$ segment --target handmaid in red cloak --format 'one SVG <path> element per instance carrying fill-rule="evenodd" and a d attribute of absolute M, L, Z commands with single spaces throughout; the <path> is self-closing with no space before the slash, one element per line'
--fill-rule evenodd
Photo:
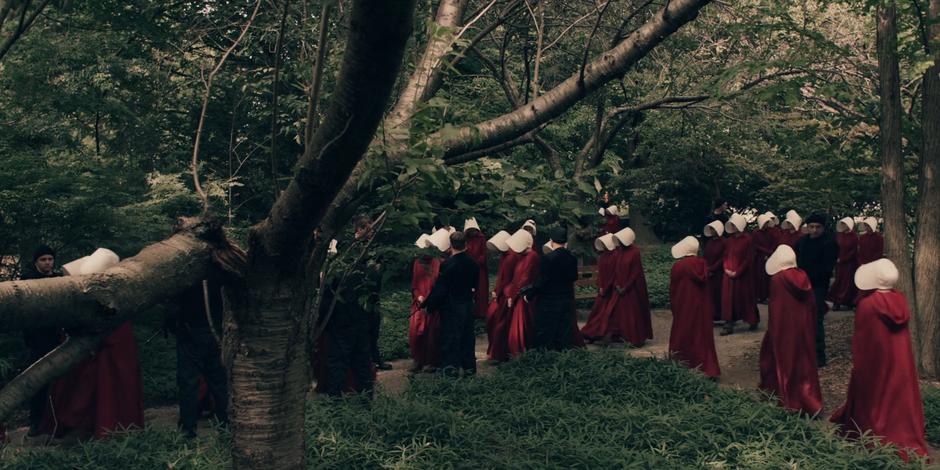
<path fill-rule="evenodd" d="M 409 326 L 409 348 L 413 361 L 413 371 L 417 372 L 426 367 L 437 367 L 439 355 L 438 351 L 439 317 L 420 308 L 420 304 L 426 299 L 438 276 L 442 259 L 433 252 L 438 250 L 428 241 L 429 235 L 422 234 L 415 244 L 421 251 L 413 263 L 411 312 Z"/>
<path fill-rule="evenodd" d="M 836 240 L 839 247 L 839 251 L 835 269 L 835 278 L 829 290 L 828 300 L 833 302 L 833 310 L 841 310 L 840 306 L 852 307 L 858 294 L 854 282 L 854 275 L 858 265 L 857 257 L 858 247 L 858 236 L 854 230 L 854 221 L 850 216 L 840 220 L 837 224 L 837 233 Z"/>
<path fill-rule="evenodd" d="M 771 276 L 769 306 L 768 327 L 761 346 L 760 361 L 760 388 L 774 395 L 785 408 L 815 416 L 823 408 L 817 368 L 815 344 L 816 310 L 812 287 L 805 272 L 797 267 L 795 251 L 787 245 L 780 245 L 766 263 L 766 272 Z"/>
<path fill-rule="evenodd" d="M 721 300 L 724 271 L 723 267 L 725 251 L 724 236 L 724 224 L 720 221 L 716 220 L 706 225 L 703 231 L 707 239 L 703 252 L 708 271 L 708 285 L 711 295 L 712 309 L 714 316 L 713 320 L 717 321 L 721 321 Z"/>
<path fill-rule="evenodd" d="M 859 302 L 856 309 L 852 342 L 853 368 L 845 403 L 829 420 L 841 425 L 840 433 L 855 438 L 865 431 L 879 437 L 883 443 L 896 445 L 900 455 L 906 462 L 913 455 L 926 456 L 925 420 L 916 367 L 913 356 L 909 326 L 911 316 L 905 295 L 893 289 L 898 279 L 898 270 L 890 260 L 884 258 L 859 267 L 854 278 L 858 288 L 866 293 Z"/>
<path fill-rule="evenodd" d="M 504 289 L 507 309 L 511 314 L 508 337 L 508 351 L 510 355 L 515 356 L 522 354 L 532 346 L 534 337 L 534 329 L 533 304 L 524 300 L 520 293 L 521 289 L 535 282 L 539 267 L 539 253 L 532 249 L 534 240 L 531 233 L 524 229 L 520 229 L 507 240 L 507 244 L 511 250 L 521 256 L 514 268 L 511 282 Z"/>
<path fill-rule="evenodd" d="M 754 274 L 757 301 L 760 303 L 766 302 L 769 294 L 769 278 L 764 269 L 759 268 L 765 265 L 766 261 L 776 248 L 778 243 L 776 234 L 772 231 L 774 227 L 773 219 L 766 213 L 758 216 L 757 221 L 757 230 L 752 233 L 755 247 L 755 276 Z"/>
<path fill-rule="evenodd" d="M 725 231 L 730 235 L 724 240 L 725 252 L 723 265 L 724 275 L 722 286 L 721 309 L 721 314 L 725 324 L 720 334 L 725 335 L 732 334 L 734 330 L 735 321 L 743 320 L 750 325 L 750 331 L 756 330 L 759 322 L 756 291 L 754 286 L 755 272 L 754 262 L 756 257 L 754 244 L 749 234 L 745 233 L 746 221 L 742 214 L 733 214 L 725 225 Z"/>
<path fill-rule="evenodd" d="M 597 274 L 596 278 L 597 294 L 585 327 L 581 332 L 584 338 L 592 342 L 597 339 L 604 336 L 603 332 L 607 329 L 606 324 L 607 318 L 601 318 L 614 291 L 613 287 L 619 243 L 612 233 L 608 233 L 596 239 L 594 245 L 598 253 Z"/>
<path fill-rule="evenodd" d="M 479 269 L 479 274 L 477 286 L 475 292 L 475 303 L 474 309 L 476 317 L 481 319 L 486 318 L 488 307 L 489 295 L 487 259 L 487 241 L 475 218 L 471 217 L 465 221 L 464 228 L 464 232 L 467 238 L 466 245 L 467 254 L 476 262 Z"/>
<path fill-rule="evenodd" d="M 859 266 L 875 261 L 884 257 L 884 238 L 878 231 L 878 223 L 876 217 L 867 217 L 857 225 L 859 230 L 857 261 Z"/>
<path fill-rule="evenodd" d="M 707 265 L 704 258 L 698 256 L 699 243 L 694 237 L 688 236 L 672 248 L 672 256 L 677 260 L 672 267 L 670 275 L 670 302 L 673 318 L 669 342 L 669 351 L 672 358 L 692 368 L 699 368 L 706 376 L 716 378 L 720 375 L 720 371 L 714 341 L 712 325 L 713 312 L 708 285 Z"/>
<path fill-rule="evenodd" d="M 487 246 L 490 250 L 502 253 L 498 268 L 497 275 L 488 308 L 486 319 L 486 325 L 488 340 L 488 358 L 493 361 L 504 361 L 509 358 L 508 341 L 509 328 L 511 321 L 511 313 L 507 306 L 507 301 L 504 293 L 507 286 L 511 283 L 515 266 L 521 258 L 518 254 L 511 250 L 506 242 L 511 237 L 507 231 L 500 231 L 487 241 Z"/>

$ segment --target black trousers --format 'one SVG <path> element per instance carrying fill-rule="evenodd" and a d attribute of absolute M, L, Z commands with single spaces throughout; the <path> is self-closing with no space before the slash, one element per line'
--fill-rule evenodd
<path fill-rule="evenodd" d="M 221 362 L 220 348 L 209 328 L 186 328 L 177 335 L 177 381 L 179 397 L 180 425 L 184 433 L 191 434 L 195 432 L 199 415 L 198 379 L 202 375 L 215 402 L 214 415 L 222 423 L 228 423 L 227 407 L 228 402 L 227 373 Z"/>
<path fill-rule="evenodd" d="M 817 365 L 820 367 L 825 366 L 827 362 L 825 338 L 824 319 L 825 313 L 828 307 L 825 300 L 829 289 L 829 285 L 813 285 L 813 293 L 816 306 L 816 336 L 815 334 L 816 343 Z"/>
<path fill-rule="evenodd" d="M 347 381 L 347 374 L 351 372 L 353 381 L 353 390 L 358 393 L 372 393 L 374 386 L 374 379 L 372 369 L 370 324 L 368 320 L 357 322 L 344 319 L 341 321 L 331 322 L 325 332 L 328 341 L 327 362 L 327 372 L 325 393 L 331 396 L 340 396 L 346 387 Z"/>
<path fill-rule="evenodd" d="M 541 296 L 535 304 L 535 339 L 537 348 L 560 351 L 569 347 L 571 343 L 571 314 L 574 310 L 574 296 L 573 291 L 570 295 L 558 296 Z"/>
<path fill-rule="evenodd" d="M 474 323 L 474 303 L 472 298 L 467 299 L 450 299 L 440 313 L 440 348 L 441 366 L 446 373 L 456 373 L 457 369 L 461 369 L 470 374 L 476 374 Z"/>
<path fill-rule="evenodd" d="M 383 363 L 378 345 L 382 316 L 380 312 L 377 310 L 370 313 L 370 329 L 369 333 L 371 342 L 370 347 L 370 356 L 373 363 L 378 364 Z"/>
<path fill-rule="evenodd" d="M 28 360 L 30 365 L 34 363 L 56 348 L 59 342 L 59 333 L 57 328 L 36 328 L 34 329 L 27 329 L 23 331 L 23 337 L 28 349 Z M 29 414 L 28 419 L 30 427 L 30 431 L 34 432 L 38 430 L 43 420 L 49 401 L 49 385 L 45 385 L 38 390 L 29 400 Z"/>

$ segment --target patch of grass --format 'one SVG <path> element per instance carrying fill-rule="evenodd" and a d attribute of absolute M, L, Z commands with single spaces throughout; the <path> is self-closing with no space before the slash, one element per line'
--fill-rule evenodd
<path fill-rule="evenodd" d="M 720 389 L 701 375 L 671 362 L 627 357 L 616 351 L 591 352 L 580 350 L 561 353 L 529 353 L 479 378 L 455 380 L 420 375 L 401 396 L 380 395 L 370 405 L 357 396 L 336 400 L 320 397 L 309 402 L 306 425 L 309 468 L 601 468 L 882 469 L 918 468 L 918 464 L 905 465 L 891 448 L 866 447 L 840 438 L 808 420 L 797 417 L 772 404 L 753 400 L 747 393 Z M 190 445 L 172 433 L 145 431 L 69 449 L 2 449 L 0 455 L 5 468 L 119 468 L 126 470 L 161 468 L 223 468 L 228 466 L 228 438 L 203 438 Z"/>
<path fill-rule="evenodd" d="M 412 301 L 410 287 L 403 287 L 386 290 L 380 301 L 380 310 L 383 315 L 378 344 L 383 360 L 388 361 L 410 357 L 408 342 L 408 335 L 410 315 L 410 307 Z"/>
<path fill-rule="evenodd" d="M 670 246 L 666 245 L 658 245 L 643 248 L 642 255 L 642 259 L 648 290 L 648 294 L 651 308 L 661 309 L 669 307 L 669 288 L 671 268 L 675 261 L 671 255 Z"/>
<path fill-rule="evenodd" d="M 449 468 L 467 466 L 486 468 L 866 468 L 876 469 L 909 468 L 888 448 L 868 449 L 840 438 L 769 403 L 756 402 L 743 393 L 719 389 L 704 377 L 674 364 L 657 360 L 628 358 L 617 352 L 572 351 L 564 353 L 528 354 L 486 376 L 468 381 L 419 377 L 402 397 L 380 396 L 370 408 L 357 399 L 312 401 L 308 411 L 309 455 L 311 467 Z"/>
<path fill-rule="evenodd" d="M 940 446 L 940 388 L 930 385 L 926 385 L 922 387 L 922 398 L 924 405 L 924 410 L 926 425 L 926 437 L 928 442 L 935 447 Z"/>

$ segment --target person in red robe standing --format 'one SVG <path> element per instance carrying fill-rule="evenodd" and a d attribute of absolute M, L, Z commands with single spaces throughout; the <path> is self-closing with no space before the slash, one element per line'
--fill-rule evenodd
<path fill-rule="evenodd" d="M 486 319 L 486 325 L 488 340 L 488 356 L 491 361 L 500 362 L 509 359 L 508 344 L 508 334 L 511 317 L 504 294 L 504 289 L 511 281 L 515 266 L 520 258 L 518 254 L 510 250 L 506 242 L 511 236 L 507 231 L 500 231 L 487 241 L 488 249 L 502 253 L 499 264 L 496 278 L 489 302 Z"/>
<path fill-rule="evenodd" d="M 722 236 L 724 232 L 724 224 L 717 220 L 705 226 L 703 231 L 707 239 L 703 253 L 707 266 L 709 276 L 708 281 L 708 287 L 710 291 L 710 297 L 713 307 L 714 321 L 721 321 L 721 302 L 722 288 L 724 273 L 723 265 L 725 252 L 725 240 Z"/>
<path fill-rule="evenodd" d="M 781 243 L 781 241 L 783 238 L 783 230 L 780 226 L 780 222 L 777 216 L 771 211 L 767 211 L 765 214 L 769 217 L 769 222 L 770 228 L 768 229 L 774 241 L 774 248 Z"/>
<path fill-rule="evenodd" d="M 718 378 L 720 371 L 714 341 L 712 326 L 713 313 L 708 284 L 707 264 L 704 258 L 697 256 L 700 244 L 696 238 L 688 236 L 671 248 L 672 256 L 677 260 L 672 267 L 670 275 L 670 303 L 673 317 L 668 350 L 673 358 L 691 368 L 699 368 L 707 377 Z"/>
<path fill-rule="evenodd" d="M 780 233 L 779 244 L 786 244 L 792 248 L 795 247 L 797 241 L 805 235 L 800 230 L 803 224 L 801 216 L 794 210 L 791 210 L 787 212 L 784 222 L 781 225 L 782 230 Z"/>
<path fill-rule="evenodd" d="M 760 362 L 760 388 L 775 395 L 785 408 L 815 416 L 822 408 L 822 400 L 817 370 L 815 345 L 816 309 L 812 286 L 806 273 L 797 267 L 796 253 L 787 245 L 782 245 L 777 248 L 764 267 L 771 278 L 768 328 L 761 345 Z"/>
<path fill-rule="evenodd" d="M 853 367 L 845 404 L 833 414 L 830 420 L 841 425 L 840 433 L 853 438 L 867 432 L 879 437 L 885 443 L 897 446 L 901 457 L 907 462 L 913 454 L 926 456 L 925 420 L 916 367 L 913 356 L 909 325 L 911 316 L 905 295 L 894 289 L 899 275 L 898 269 L 890 260 L 883 258 L 858 268 L 854 278 L 857 288 L 866 292 L 857 304 L 852 342 Z"/>
<path fill-rule="evenodd" d="M 857 261 L 859 266 L 875 261 L 884 257 L 884 238 L 878 231 L 878 220 L 874 217 L 868 217 L 861 221 L 858 225 L 859 232 Z"/>
<path fill-rule="evenodd" d="M 603 311 L 584 326 L 582 332 L 586 338 L 596 339 L 601 338 L 605 344 L 615 339 L 624 340 L 634 347 L 641 347 L 647 339 L 652 339 L 652 330 L 647 287 L 639 249 L 634 246 L 635 234 L 631 228 L 625 228 L 613 235 L 622 247 L 614 253 L 616 266 L 614 272 L 613 289 Z"/>
<path fill-rule="evenodd" d="M 604 218 L 604 222 L 601 228 L 601 235 L 615 233 L 620 230 L 620 224 L 619 211 L 617 205 L 613 205 L 599 209 L 599 214 Z"/>
<path fill-rule="evenodd" d="M 591 343 L 598 338 L 604 336 L 601 332 L 607 329 L 606 323 L 609 318 L 601 318 L 612 295 L 617 259 L 617 249 L 619 243 L 613 234 L 608 233 L 596 239 L 594 245 L 598 255 L 596 284 L 597 288 L 597 295 L 585 327 L 593 325 L 590 330 L 599 333 L 596 337 L 589 336 L 582 331 L 582 336 Z"/>
<path fill-rule="evenodd" d="M 532 347 L 534 338 L 534 327 L 533 304 L 524 300 L 520 292 L 522 288 L 531 285 L 537 278 L 539 267 L 539 253 L 533 249 L 533 238 L 531 233 L 524 228 L 514 233 L 507 241 L 510 250 L 521 256 L 514 268 L 511 282 L 504 288 L 507 310 L 512 313 L 508 336 L 508 350 L 510 355 L 516 356 L 521 354 Z"/>
<path fill-rule="evenodd" d="M 854 275 L 858 265 L 857 257 L 858 247 L 858 236 L 854 230 L 854 220 L 849 216 L 838 221 L 836 229 L 837 233 L 836 241 L 839 247 L 839 251 L 835 269 L 835 279 L 830 288 L 828 298 L 833 304 L 832 310 L 839 311 L 843 305 L 851 310 L 857 296 L 857 290 L 854 283 Z"/>
<path fill-rule="evenodd" d="M 430 251 L 435 247 L 430 243 L 428 234 L 422 234 L 415 244 L 421 251 L 414 261 L 413 265 L 412 288 L 413 301 L 411 305 L 411 311 L 409 329 L 409 348 L 413 361 L 412 372 L 418 372 L 425 368 L 434 368 L 438 366 L 439 353 L 438 348 L 439 316 L 420 308 L 420 304 L 427 298 L 440 272 L 441 258 Z"/>
<path fill-rule="evenodd" d="M 479 268 L 479 274 L 478 283 L 475 293 L 475 316 L 478 318 L 486 318 L 486 314 L 488 309 L 488 299 L 489 285 L 487 262 L 487 252 L 486 239 L 475 218 L 466 219 L 464 226 L 464 232 L 467 237 L 467 253 L 477 264 Z"/>
<path fill-rule="evenodd" d="M 137 346 L 131 322 L 126 321 L 106 336 L 93 354 L 58 380 L 51 389 L 50 406 L 41 426 L 43 433 L 60 436 L 70 432 L 79 437 L 93 436 L 100 439 L 106 437 L 109 432 L 133 428 L 144 428 L 143 405 L 143 387 Z M 91 255 L 63 266 L 70 275 L 86 275 L 103 271 L 119 263 L 119 257 L 108 249 L 99 249 Z"/>
<path fill-rule="evenodd" d="M 743 215 L 735 213 L 731 216 L 729 221 L 725 224 L 725 230 L 729 235 L 725 240 L 725 254 L 723 264 L 724 275 L 722 285 L 722 297 L 721 306 L 722 318 L 725 324 L 720 334 L 725 335 L 733 334 L 736 321 L 743 320 L 750 325 L 749 330 L 754 331 L 758 328 L 759 320 L 756 293 L 754 286 L 755 271 L 754 264 L 756 257 L 754 243 L 749 234 L 745 233 L 746 221 Z"/>
<path fill-rule="evenodd" d="M 763 269 L 757 269 L 761 266 L 764 266 L 767 260 L 776 248 L 777 244 L 777 239 L 775 235 L 771 230 L 773 227 L 773 221 L 767 213 L 758 216 L 757 221 L 758 230 L 753 232 L 752 237 L 754 241 L 756 258 L 755 259 L 755 286 L 757 294 L 757 301 L 760 303 L 766 303 L 769 293 L 769 277 Z"/>

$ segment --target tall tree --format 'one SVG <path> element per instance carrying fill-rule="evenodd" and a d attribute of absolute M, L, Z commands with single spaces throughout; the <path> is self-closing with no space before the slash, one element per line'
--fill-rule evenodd
<path fill-rule="evenodd" d="M 931 377 L 940 377 L 940 262 L 940 210 L 937 203 L 940 199 L 940 115 L 940 0 L 929 0 L 927 20 L 928 36 L 927 49 L 934 63 L 924 72 L 922 90 L 922 140 L 921 171 L 918 190 L 917 223 L 915 243 L 914 275 L 916 302 L 915 330 L 919 367 L 922 373 Z"/>
<path fill-rule="evenodd" d="M 914 307 L 910 249 L 909 249 L 906 211 L 904 205 L 904 173 L 901 143 L 901 120 L 902 110 L 900 96 L 900 83 L 897 44 L 897 19 L 895 1 L 888 0 L 879 4 L 877 12 L 877 41 L 880 91 L 880 138 L 882 162 L 882 210 L 884 222 L 885 244 L 886 256 L 895 262 L 900 272 L 899 289 L 906 294 Z"/>

